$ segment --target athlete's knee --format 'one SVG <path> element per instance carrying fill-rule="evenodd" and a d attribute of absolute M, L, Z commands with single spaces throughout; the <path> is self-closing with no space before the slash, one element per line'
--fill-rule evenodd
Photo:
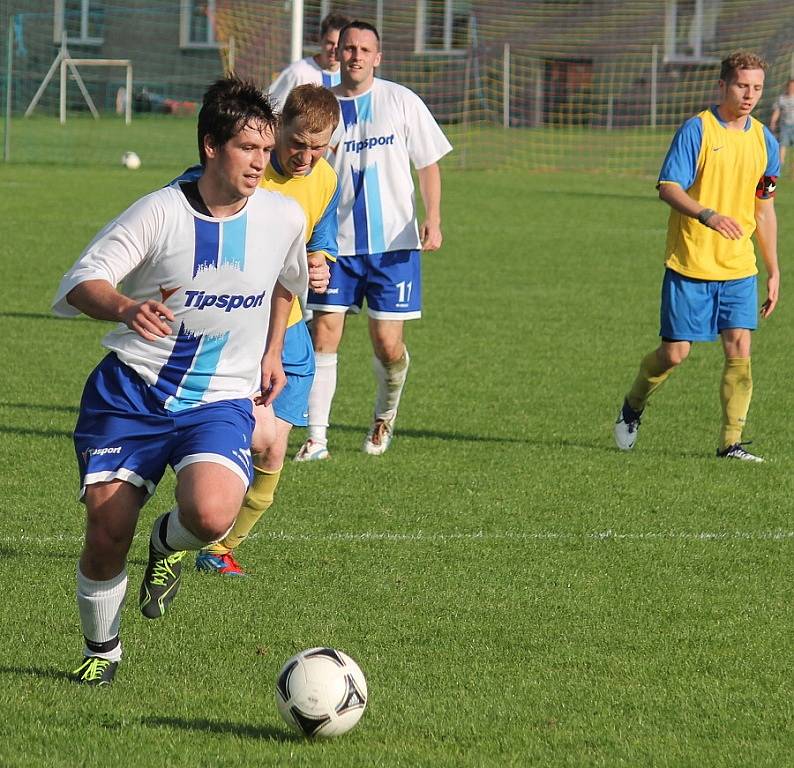
<path fill-rule="evenodd" d="M 242 498 L 233 493 L 231 500 L 226 494 L 211 491 L 203 493 L 200 497 L 180 502 L 179 509 L 181 522 L 193 535 L 202 540 L 207 542 L 220 540 L 233 524 L 242 502 Z"/>
<path fill-rule="evenodd" d="M 372 341 L 374 354 L 382 363 L 387 364 L 394 363 L 401 359 L 405 351 L 405 345 L 402 338 L 384 337 L 373 337 Z"/>
<path fill-rule="evenodd" d="M 345 317 L 343 313 L 322 313 L 316 312 L 312 322 L 312 339 L 315 352 L 330 354 L 337 353 L 344 330 Z"/>
<path fill-rule="evenodd" d="M 667 369 L 676 367 L 685 361 L 690 353 L 691 345 L 687 343 L 675 343 L 673 344 L 663 344 L 657 351 L 657 357 L 661 365 Z"/>
<path fill-rule="evenodd" d="M 276 440 L 269 445 L 265 451 L 255 454 L 254 459 L 254 464 L 256 468 L 268 472 L 276 471 L 282 467 L 287 454 L 288 444 L 286 440 Z"/>

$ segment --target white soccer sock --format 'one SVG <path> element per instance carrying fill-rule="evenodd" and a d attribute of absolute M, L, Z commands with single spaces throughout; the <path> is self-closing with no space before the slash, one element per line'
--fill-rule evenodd
<path fill-rule="evenodd" d="M 169 556 L 175 552 L 187 550 L 194 551 L 199 550 L 206 546 L 209 542 L 201 540 L 188 530 L 180 521 L 177 507 L 162 515 L 155 520 L 152 530 L 150 541 L 155 551 L 164 556 Z"/>
<path fill-rule="evenodd" d="M 373 357 L 373 370 L 376 378 L 377 388 L 374 414 L 376 419 L 381 419 L 392 422 L 396 417 L 410 362 L 410 357 L 405 346 L 404 351 L 400 359 L 392 363 L 385 364 L 376 357 Z"/>
<path fill-rule="evenodd" d="M 316 369 L 314 380 L 309 397 L 309 438 L 323 445 L 327 443 L 327 430 L 329 423 L 331 406 L 335 392 L 337 379 L 337 353 L 315 353 Z"/>
<path fill-rule="evenodd" d="M 118 637 L 121 612 L 127 588 L 127 574 L 125 570 L 111 580 L 99 581 L 92 580 L 84 576 L 78 564 L 77 575 L 77 600 L 82 630 L 86 641 L 84 656 L 98 656 L 117 663 L 122 657 L 122 646 Z"/>

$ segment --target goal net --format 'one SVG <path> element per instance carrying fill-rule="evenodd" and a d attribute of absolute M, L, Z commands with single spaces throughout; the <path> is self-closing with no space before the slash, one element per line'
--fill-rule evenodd
<path fill-rule="evenodd" d="M 719 61 L 736 48 L 756 50 L 769 60 L 765 93 L 756 115 L 767 122 L 773 102 L 794 72 L 794 2 L 777 0 L 751 4 L 741 0 L 370 0 L 304 0 L 303 55 L 317 52 L 316 35 L 322 15 L 333 10 L 379 24 L 384 45 L 380 76 L 412 87 L 426 102 L 452 140 L 456 150 L 444 161 L 449 167 L 655 174 L 676 125 L 716 100 Z M 230 68 L 265 88 L 290 60 L 292 2 L 277 0 L 5 0 L 11 6 L 12 50 L 12 160 L 41 160 L 43 149 L 62 162 L 117 162 L 124 149 L 136 150 L 146 164 L 178 165 L 195 159 L 195 110 L 207 85 Z M 87 67 L 79 69 L 101 118 L 94 119 L 71 72 L 66 87 L 67 123 L 59 125 L 61 94 L 57 75 L 48 85 L 29 119 L 21 118 L 59 52 L 64 35 L 72 57 L 131 61 L 134 74 L 131 94 L 127 95 L 123 68 Z M 132 124 L 125 127 L 122 113 L 126 98 L 131 100 Z"/>

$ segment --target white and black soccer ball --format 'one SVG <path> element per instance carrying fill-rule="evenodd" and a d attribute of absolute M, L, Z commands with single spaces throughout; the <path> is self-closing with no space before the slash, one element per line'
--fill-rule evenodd
<path fill-rule="evenodd" d="M 135 152 L 131 151 L 123 152 L 122 159 L 122 165 L 131 170 L 137 170 L 141 165 L 141 161 L 139 156 Z"/>
<path fill-rule="evenodd" d="M 279 712 L 287 724 L 307 737 L 329 737 L 341 735 L 353 728 L 360 719 L 366 706 L 368 694 L 366 680 L 360 668 L 354 660 L 343 652 L 330 648 L 318 647 L 305 650 L 289 659 L 284 665 L 277 678 L 275 696 Z"/>

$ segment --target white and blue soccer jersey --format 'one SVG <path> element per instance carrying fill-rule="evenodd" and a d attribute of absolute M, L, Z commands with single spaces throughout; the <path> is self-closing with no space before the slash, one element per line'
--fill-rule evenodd
<path fill-rule="evenodd" d="M 278 76 L 268 89 L 268 93 L 275 102 L 278 109 L 282 108 L 290 92 L 294 87 L 305 84 L 318 84 L 330 89 L 340 83 L 340 74 L 339 70 L 333 72 L 325 70 L 318 66 L 313 57 L 307 57 L 287 66 Z"/>
<path fill-rule="evenodd" d="M 195 212 L 179 187 L 174 184 L 143 197 L 101 231 L 62 280 L 52 306 L 56 315 L 75 316 L 80 312 L 66 302 L 66 296 L 76 285 L 89 280 L 105 280 L 137 303 L 155 298 L 174 312 L 171 335 L 149 342 L 122 323 L 104 337 L 102 344 L 139 375 L 166 410 L 177 413 L 205 403 L 249 397 L 260 388 L 260 365 L 267 337 L 271 300 L 276 280 L 293 293 L 300 295 L 306 290 L 308 278 L 305 245 L 305 217 L 300 205 L 280 194 L 258 189 L 237 214 L 221 220 Z"/>
<path fill-rule="evenodd" d="M 371 90 L 355 97 L 336 96 L 340 103 L 342 120 L 332 138 L 328 158 L 338 175 L 340 187 L 338 247 L 340 256 L 358 255 L 418 249 L 420 245 L 416 216 L 416 206 L 411 164 L 419 170 L 438 161 L 453 149 L 423 101 L 407 87 L 375 78 Z"/>

